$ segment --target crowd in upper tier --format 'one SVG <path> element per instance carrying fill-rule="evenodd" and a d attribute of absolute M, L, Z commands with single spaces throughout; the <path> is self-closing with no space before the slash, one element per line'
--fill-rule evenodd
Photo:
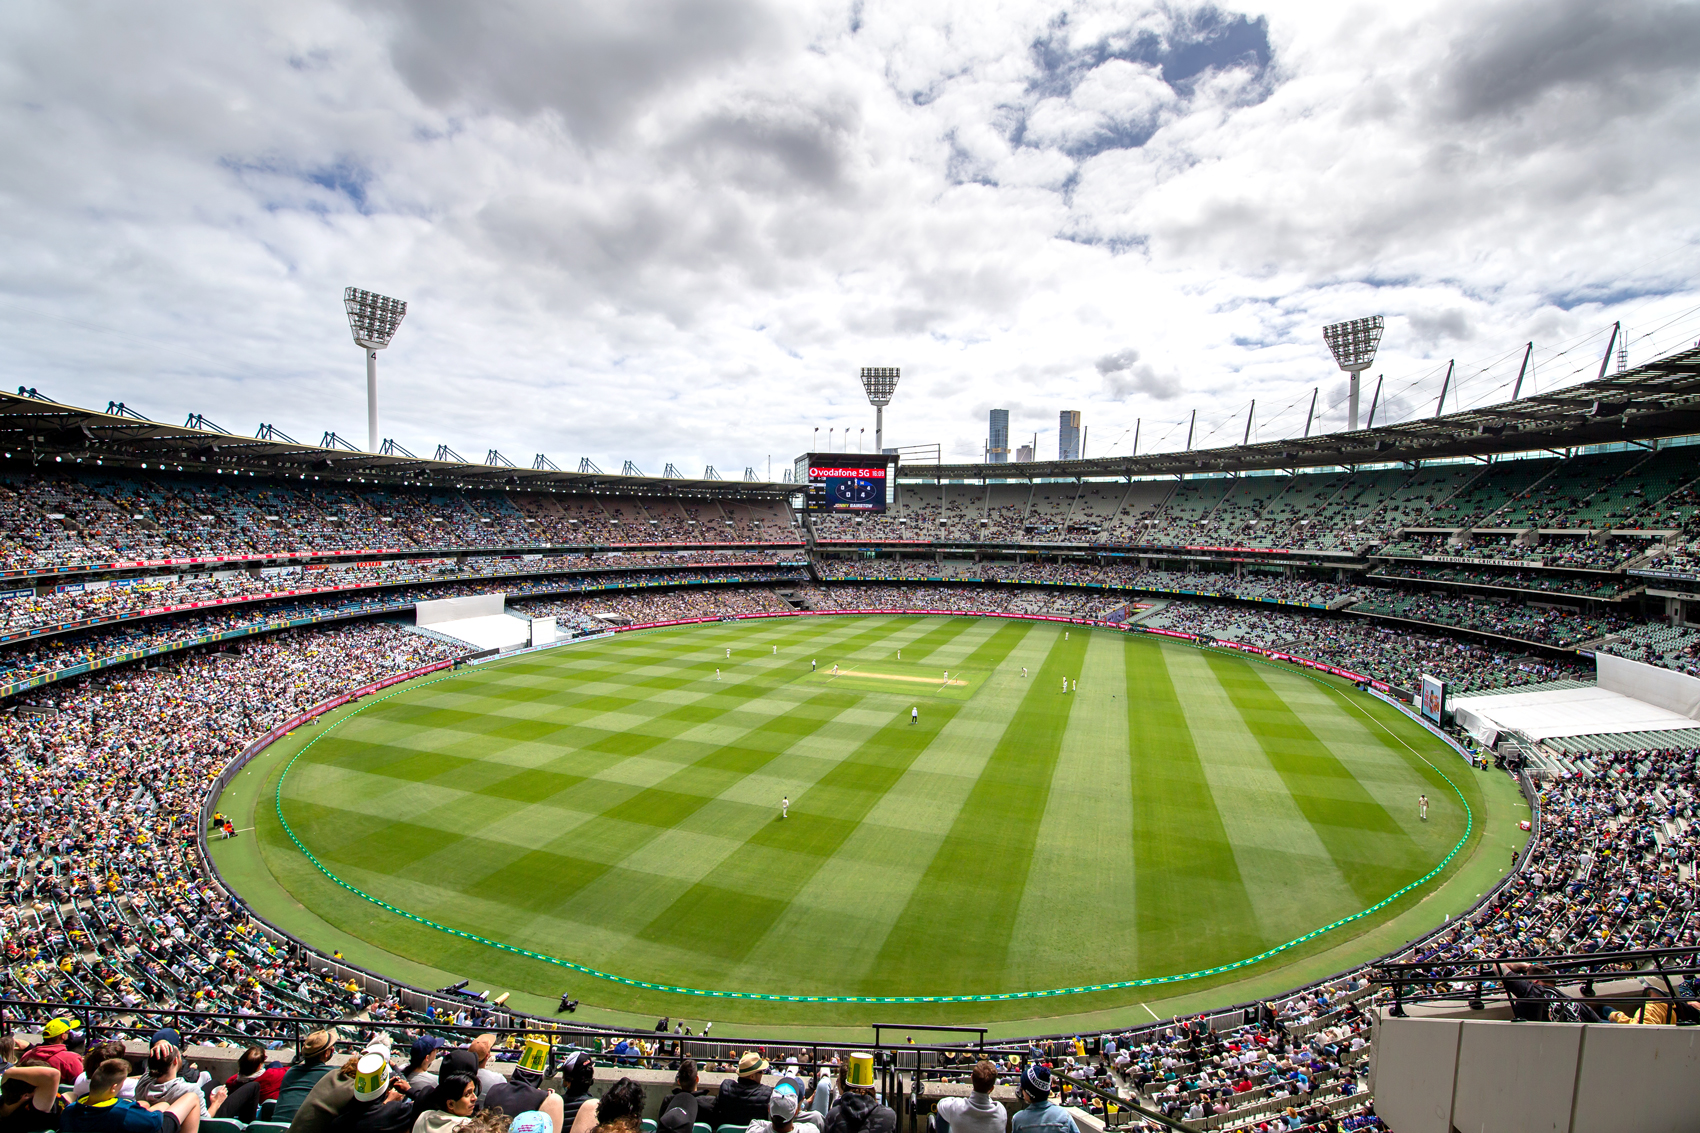
<path fill-rule="evenodd" d="M 879 516 L 810 516 L 810 526 L 821 540 L 927 543 L 1054 542 L 1104 546 L 1285 548 L 1363 553 L 1378 547 L 1391 554 L 1503 559 L 1587 569 L 1611 569 L 1646 556 L 1700 539 L 1700 498 L 1692 450 L 1680 446 L 1653 453 L 1618 453 L 1494 462 L 1439 463 L 1351 472 L 1308 472 L 1114 482 L 948 484 L 899 482 L 893 506 Z"/>
<path fill-rule="evenodd" d="M 783 501 L 772 497 L 723 501 L 483 490 L 417 489 L 263 479 L 237 475 L 84 469 L 65 475 L 8 474 L 0 478 L 0 570 L 215 556 L 262 557 L 304 552 L 678 543 L 800 543 L 800 536 Z"/>

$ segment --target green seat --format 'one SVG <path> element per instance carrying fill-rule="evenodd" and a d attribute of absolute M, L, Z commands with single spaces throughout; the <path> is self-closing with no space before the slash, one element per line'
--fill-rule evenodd
<path fill-rule="evenodd" d="M 286 1133 L 289 1128 L 289 1123 L 262 1120 L 250 1123 L 246 1128 L 247 1133 Z M 206 1123 L 202 1122 L 203 1129 Z"/>
<path fill-rule="evenodd" d="M 262 1102 L 257 1113 L 257 1118 L 259 1122 L 270 1122 L 277 1105 L 276 1099 L 269 1099 Z"/>
<path fill-rule="evenodd" d="M 727 1124 L 716 1127 L 715 1133 L 747 1133 L 748 1125 L 733 1125 Z"/>
<path fill-rule="evenodd" d="M 651 1119 L 643 1119 L 640 1123 L 642 1133 L 656 1133 L 657 1129 L 657 1124 L 655 1120 Z"/>
<path fill-rule="evenodd" d="M 200 1122 L 200 1128 L 206 1133 L 241 1133 L 249 1127 L 236 1119 L 217 1117 L 210 1117 Z"/>
<path fill-rule="evenodd" d="M 707 1123 L 698 1122 L 693 1125 L 692 1133 L 713 1133 L 712 1129 Z"/>

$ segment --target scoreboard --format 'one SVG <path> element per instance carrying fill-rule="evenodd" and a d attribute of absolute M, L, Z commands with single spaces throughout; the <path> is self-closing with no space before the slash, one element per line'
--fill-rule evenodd
<path fill-rule="evenodd" d="M 797 478 L 806 484 L 805 509 L 813 513 L 880 513 L 886 510 L 890 474 L 896 458 L 886 455 L 840 453 L 809 453 L 798 461 L 799 470 L 805 474 Z"/>

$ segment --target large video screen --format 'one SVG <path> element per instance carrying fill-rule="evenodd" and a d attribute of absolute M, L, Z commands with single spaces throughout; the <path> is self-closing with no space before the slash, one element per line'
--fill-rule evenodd
<path fill-rule="evenodd" d="M 885 512 L 891 457 L 881 455 L 834 453 L 812 453 L 807 455 L 806 510 L 810 512 L 839 512 L 872 513 Z"/>
<path fill-rule="evenodd" d="M 1421 714 L 1438 724 L 1442 722 L 1445 705 L 1447 684 L 1441 679 L 1425 673 L 1421 680 Z"/>

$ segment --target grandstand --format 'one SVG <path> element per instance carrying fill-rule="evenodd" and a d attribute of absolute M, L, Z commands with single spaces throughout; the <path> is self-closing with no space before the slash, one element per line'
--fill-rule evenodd
<path fill-rule="evenodd" d="M 1695 892 L 1697 708 L 1598 678 L 1615 657 L 1684 680 L 1700 674 L 1700 410 L 1691 404 L 1700 351 L 1691 351 L 1519 403 L 1352 433 L 1191 452 L 1025 465 L 900 467 L 895 503 L 885 515 L 804 517 L 789 485 L 605 476 L 372 455 L 137 421 L 21 395 L 0 400 L 0 689 L 7 803 L 3 909 L 7 1022 L 31 1034 L 72 1003 L 107 1035 L 139 1042 L 167 1023 L 228 1053 L 253 1041 L 292 1054 L 306 1025 L 332 1021 L 406 1046 L 423 1031 L 453 1039 L 488 1030 L 516 1057 L 522 1034 L 550 1031 L 553 1054 L 593 1048 L 607 1077 L 665 1068 L 684 1051 L 726 1074 L 752 1040 L 566 1024 L 354 964 L 258 913 L 210 865 L 219 794 L 265 746 L 356 699 L 458 666 L 487 649 L 525 649 L 528 619 L 555 619 L 565 641 L 672 623 L 914 609 L 1062 620 L 1221 646 L 1335 674 L 1409 706 L 1427 674 L 1445 680 L 1452 699 L 1436 733 L 1482 764 L 1508 753 L 1532 828 L 1515 866 L 1457 919 L 1434 924 L 1387 956 L 1253 1002 L 1202 1002 L 1164 1018 L 1005 1032 L 983 1046 L 1007 1079 L 1037 1047 L 1086 1121 L 1171 1128 L 1368 1125 L 1372 1029 L 1389 1000 L 1380 964 L 1600 952 L 1693 957 L 1700 944 Z M 961 1084 L 975 1043 L 881 1042 L 886 1094 L 915 1115 Z M 808 1078 L 851 1048 L 830 1038 L 762 1043 Z M 474 606 L 463 619 L 420 616 L 444 602 Z M 1481 990 L 1447 986 L 1453 1007 Z"/>

